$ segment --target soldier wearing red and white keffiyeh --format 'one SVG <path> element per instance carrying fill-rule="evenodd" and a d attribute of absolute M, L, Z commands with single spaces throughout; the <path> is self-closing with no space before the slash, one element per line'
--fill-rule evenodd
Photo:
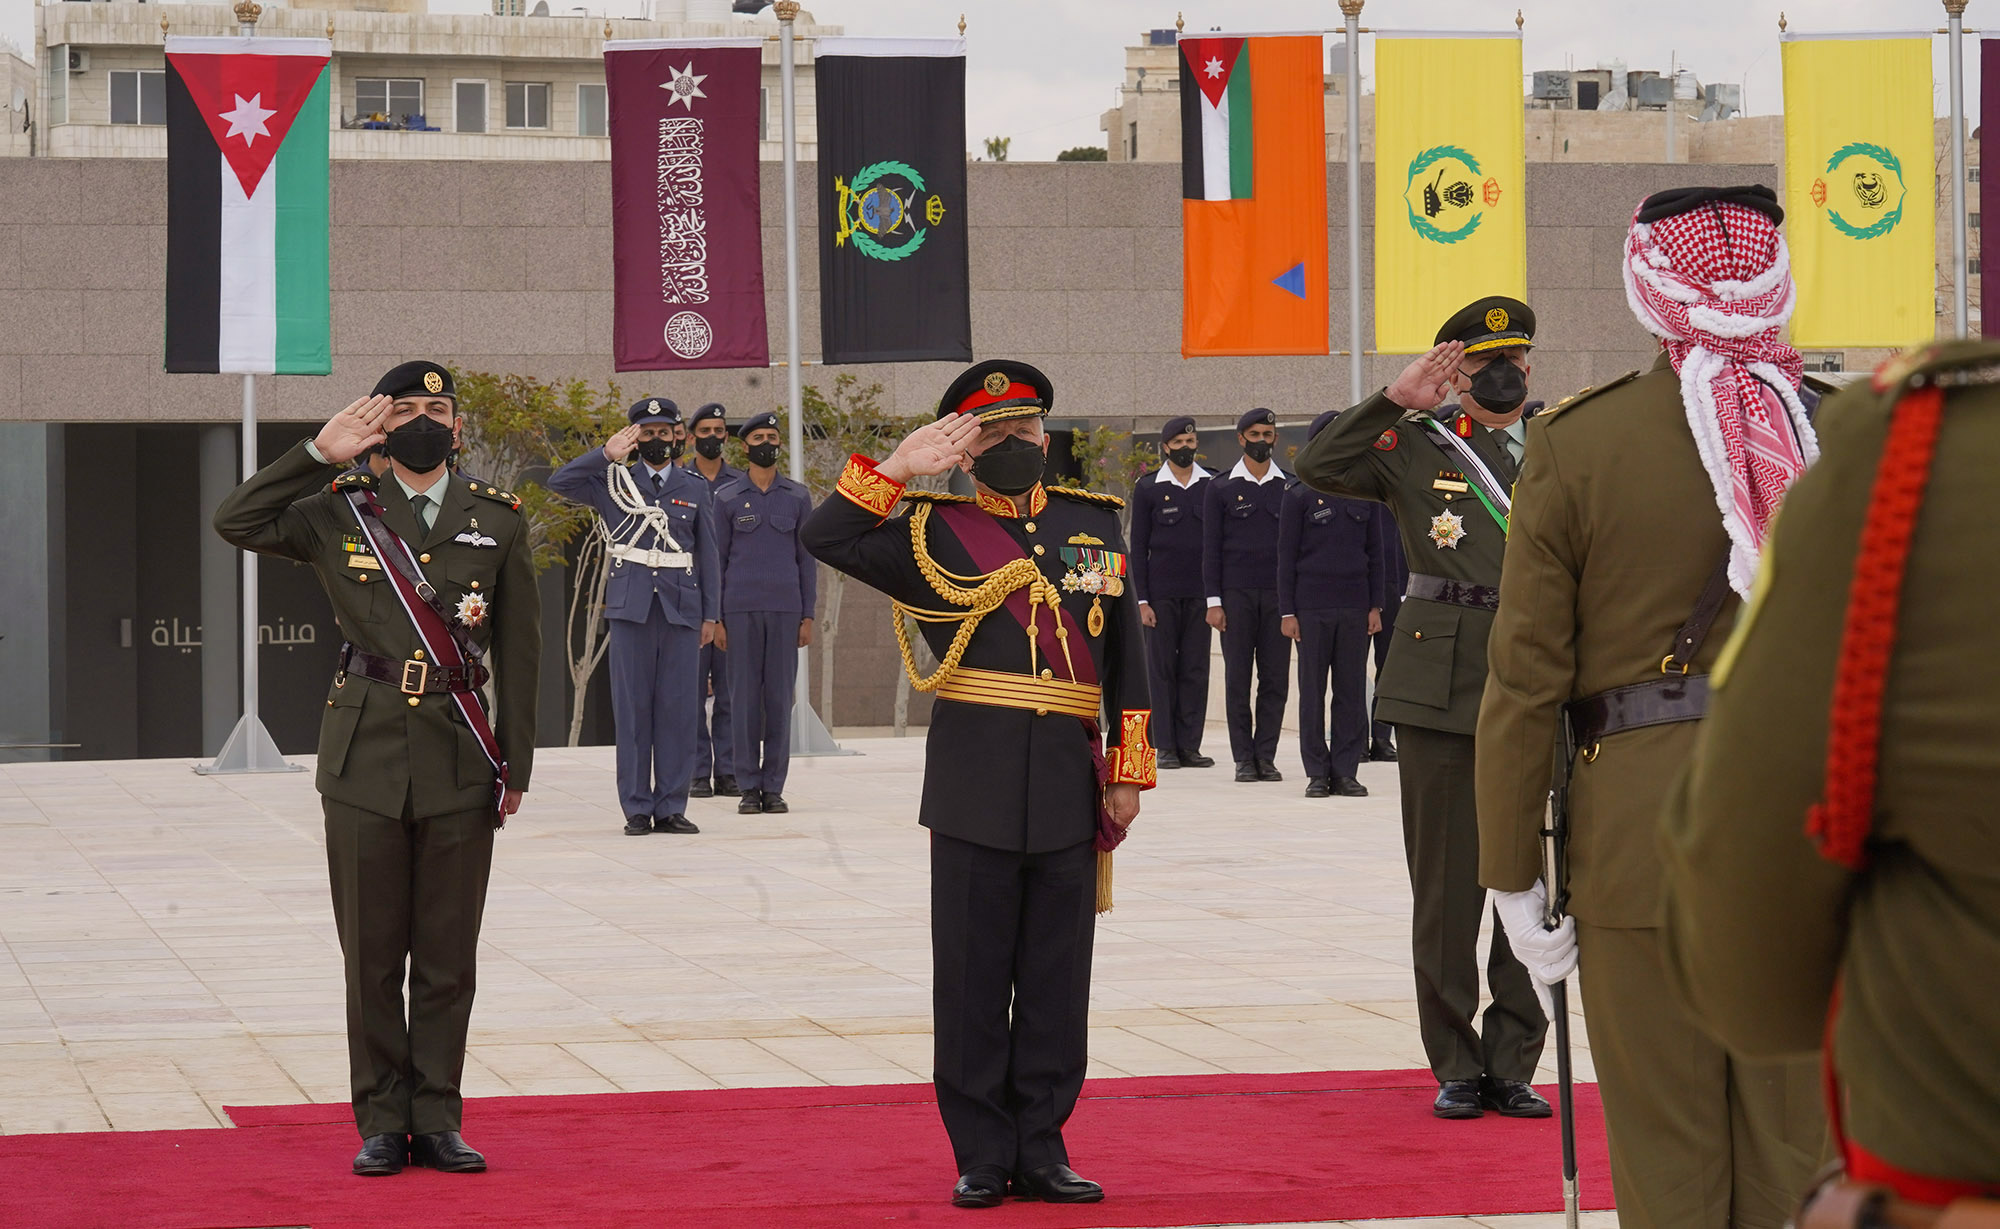
<path fill-rule="evenodd" d="M 1785 491 L 1818 456 L 1817 440 L 1798 391 L 1802 377 L 1801 356 L 1779 336 L 1796 303 L 1787 247 L 1777 228 L 1783 214 L 1770 190 L 1756 185 L 1681 212 L 1674 192 L 1657 194 L 1641 204 L 1628 235 L 1623 269 L 1629 302 L 1640 323 L 1662 341 L 1680 381 L 1687 417 L 1731 540 L 1729 583 L 1747 598 L 1762 547 Z"/>

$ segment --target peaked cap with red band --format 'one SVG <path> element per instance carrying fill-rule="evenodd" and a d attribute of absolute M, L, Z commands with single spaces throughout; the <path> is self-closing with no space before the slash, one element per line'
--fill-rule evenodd
<path fill-rule="evenodd" d="M 1020 418 L 1046 416 L 1053 404 L 1053 386 L 1046 375 L 1031 365 L 1013 360 L 990 360 L 970 366 L 954 380 L 940 400 L 937 413 L 939 419 L 955 414 L 972 414 L 983 424 Z"/>

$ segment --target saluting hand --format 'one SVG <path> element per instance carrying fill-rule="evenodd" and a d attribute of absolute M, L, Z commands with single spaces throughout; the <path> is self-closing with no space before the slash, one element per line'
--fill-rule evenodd
<path fill-rule="evenodd" d="M 1464 353 L 1464 344 L 1458 340 L 1439 344 L 1410 363 L 1385 390 L 1388 400 L 1406 409 L 1426 411 L 1443 404 L 1453 391 L 1452 382 Z"/>
<path fill-rule="evenodd" d="M 315 448 L 332 464 L 345 464 L 363 452 L 382 443 L 386 436 L 380 425 L 394 403 L 391 397 L 379 395 L 359 398 L 331 418 L 321 429 L 314 441 Z"/>
<path fill-rule="evenodd" d="M 638 444 L 640 428 L 639 424 L 632 424 L 614 434 L 603 447 L 607 459 L 613 463 L 623 463 L 631 454 Z"/>
<path fill-rule="evenodd" d="M 967 447 L 978 435 L 980 424 L 975 416 L 953 415 L 918 428 L 900 442 L 890 457 L 877 467 L 877 472 L 895 482 L 904 483 L 913 477 L 938 475 L 947 472 L 963 460 Z"/>

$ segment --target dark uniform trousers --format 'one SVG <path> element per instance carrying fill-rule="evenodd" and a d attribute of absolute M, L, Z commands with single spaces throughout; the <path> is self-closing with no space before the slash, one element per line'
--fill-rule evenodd
<path fill-rule="evenodd" d="M 1069 1161 L 1061 1130 L 1077 1103 L 1087 1066 L 1088 1008 L 1095 920 L 1096 853 L 1092 840 L 1044 854 L 995 849 L 933 832 L 931 838 L 936 1088 L 938 1101 L 960 1174 L 985 1165 L 1013 1173 Z"/>
<path fill-rule="evenodd" d="M 803 616 L 800 612 L 755 611 L 728 613 L 723 616 L 729 642 L 731 706 L 733 724 L 735 777 L 740 788 L 782 794 L 788 773 L 791 736 L 791 718 L 797 679 L 799 631 Z"/>
<path fill-rule="evenodd" d="M 694 757 L 694 736 L 702 721 L 699 703 L 687 695 L 697 667 L 700 638 L 698 629 L 670 623 L 656 598 L 648 604 L 645 622 L 608 618 L 614 723 L 617 731 L 616 775 L 622 810 L 626 815 L 659 818 L 684 812 Z"/>
<path fill-rule="evenodd" d="M 1299 720 L 1302 757 L 1308 777 L 1354 778 L 1367 744 L 1369 725 L 1365 692 L 1369 642 L 1366 609 L 1344 608 L 1300 611 L 1296 616 L 1300 627 L 1298 669 L 1301 703 Z"/>
<path fill-rule="evenodd" d="M 493 852 L 495 827 L 491 808 L 419 818 L 383 815 L 323 797 L 333 909 L 344 962 L 353 1111 L 361 1136 L 461 1130 L 462 1102 L 459 1090 L 475 988 L 476 953 Z M 409 997 L 407 1016 L 403 993 L 407 950 Z"/>
<path fill-rule="evenodd" d="M 1275 760 L 1288 693 L 1291 641 L 1283 635 L 1276 587 L 1268 589 L 1225 589 L 1221 595 L 1225 622 L 1222 640 L 1225 674 L 1225 707 L 1233 760 L 1237 763 Z M 1256 677 L 1254 711 L 1251 694 L 1251 674 L 1254 666 Z"/>
<path fill-rule="evenodd" d="M 1173 750 L 1186 755 L 1199 754 L 1205 728 L 1210 665 L 1211 629 L 1206 622 L 1204 598 L 1150 598 L 1148 605 L 1155 615 L 1155 626 L 1145 630 L 1156 739 L 1162 750 Z"/>
<path fill-rule="evenodd" d="M 698 696 L 707 697 L 705 701 L 709 706 L 697 719 L 695 732 L 696 744 L 693 778 L 698 780 L 736 775 L 734 744 L 733 692 L 730 680 L 728 654 L 713 644 L 700 647 L 695 684 Z"/>

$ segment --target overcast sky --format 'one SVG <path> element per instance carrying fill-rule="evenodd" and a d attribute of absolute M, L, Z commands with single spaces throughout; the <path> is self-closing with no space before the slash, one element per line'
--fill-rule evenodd
<path fill-rule="evenodd" d="M 848 33 L 883 36 L 952 35 L 961 10 L 968 23 L 968 140 L 976 152 L 987 136 L 1011 136 L 1014 160 L 1048 159 L 1070 146 L 1105 144 L 1098 123 L 1123 79 L 1124 49 L 1148 29 L 1173 27 L 1177 3 L 1134 0 L 808 0 L 807 9 L 821 22 L 844 26 Z M 1666 69 L 1670 52 L 1705 83 L 1743 83 L 1747 111 L 1757 114 L 1782 111 L 1777 22 L 1782 7 L 1794 32 L 1932 29 L 1945 22 L 1940 0 L 1580 0 L 1515 0 L 1524 12 L 1524 70 L 1590 67 L 1616 60 L 1633 69 Z M 1183 6 L 1189 33 L 1210 29 L 1292 31 L 1340 24 L 1335 0 L 1196 0 Z M 1471 29 L 1510 25 L 1514 4 L 1461 0 L 1367 0 L 1362 23 L 1396 28 Z M 33 0 L 0 0 L 0 32 L 33 54 Z M 1974 0 L 1966 14 L 1969 27 L 1988 22 L 2000 33 L 2000 0 Z M 1977 122 L 1978 45 L 1968 38 L 1966 106 Z M 635 16 L 647 11 L 646 0 L 592 0 L 590 12 Z M 1945 39 L 1936 39 L 1934 105 L 1947 111 Z M 433 12 L 489 12 L 491 0 L 431 0 Z M 1363 36 L 1363 73 L 1372 73 L 1371 40 Z M 549 0 L 552 11 L 567 12 L 567 0 Z"/>

